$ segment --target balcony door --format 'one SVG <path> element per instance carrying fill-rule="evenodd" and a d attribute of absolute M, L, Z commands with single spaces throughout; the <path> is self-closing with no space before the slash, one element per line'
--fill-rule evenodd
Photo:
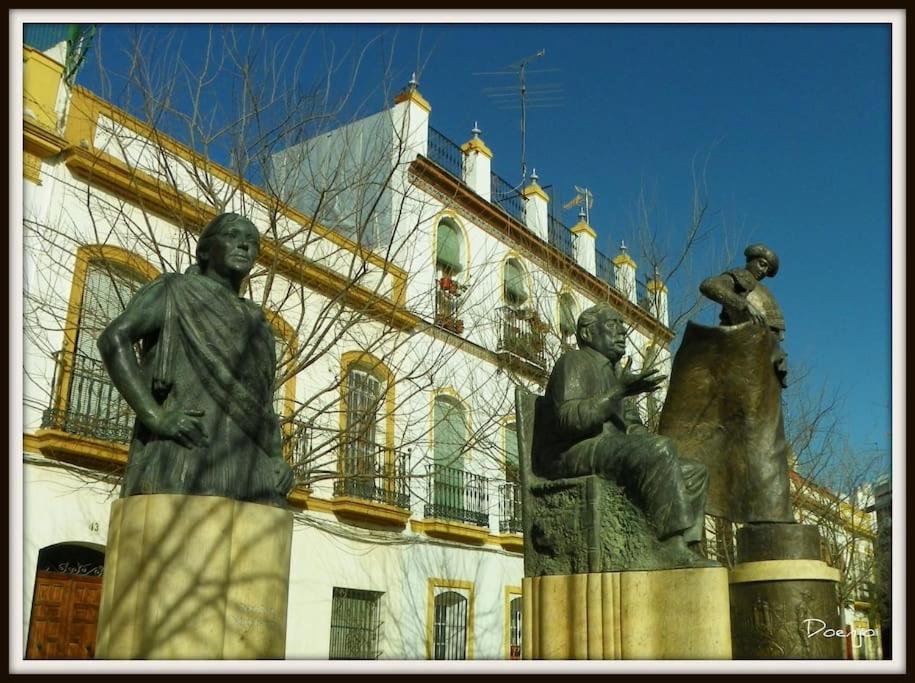
<path fill-rule="evenodd" d="M 450 519 L 460 520 L 464 518 L 465 504 L 465 490 L 464 452 L 467 440 L 467 427 L 463 409 L 458 400 L 445 396 L 439 396 L 435 398 L 434 419 L 434 442 L 433 503 L 435 510 L 434 515 Z"/>

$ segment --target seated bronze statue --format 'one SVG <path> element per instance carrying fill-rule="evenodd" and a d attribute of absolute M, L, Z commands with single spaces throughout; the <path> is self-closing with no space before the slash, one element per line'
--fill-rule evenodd
<path fill-rule="evenodd" d="M 604 487 L 606 503 L 581 505 L 591 515 L 620 518 L 591 520 L 578 529 L 605 527 L 590 543 L 598 559 L 589 562 L 587 570 L 576 564 L 570 571 L 606 571 L 620 569 L 649 569 L 719 565 L 696 554 L 702 535 L 708 478 L 706 468 L 698 462 L 679 458 L 673 440 L 650 433 L 641 421 L 632 397 L 656 390 L 664 378 L 654 369 L 631 372 L 631 362 L 620 365 L 625 352 L 626 329 L 622 319 L 609 305 L 599 304 L 584 311 L 577 321 L 578 350 L 566 351 L 554 366 L 543 398 L 538 399 L 531 440 L 531 462 L 528 486 L 531 544 L 533 551 L 554 552 L 547 546 L 565 543 L 556 539 L 557 516 L 548 512 L 550 494 L 574 498 L 577 494 L 555 482 L 594 475 L 610 486 L 593 483 L 580 496 L 591 499 Z M 530 421 L 522 419 L 522 428 L 531 433 Z M 605 537 L 623 534 L 638 537 L 626 539 Z M 556 572 L 535 569 L 533 573 L 562 573 Z"/>
<path fill-rule="evenodd" d="M 202 232 L 196 249 L 197 263 L 184 274 L 167 273 L 140 289 L 120 316 L 113 320 L 99 338 L 98 346 L 112 381 L 137 414 L 121 496 L 162 493 L 218 496 L 285 507 L 287 494 L 294 484 L 293 472 L 283 458 L 280 425 L 272 404 L 276 369 L 274 338 L 261 307 L 239 295 L 242 283 L 252 267 L 259 252 L 259 234 L 255 226 L 242 216 L 230 213 L 217 216 Z M 139 363 L 133 345 L 139 344 Z"/>

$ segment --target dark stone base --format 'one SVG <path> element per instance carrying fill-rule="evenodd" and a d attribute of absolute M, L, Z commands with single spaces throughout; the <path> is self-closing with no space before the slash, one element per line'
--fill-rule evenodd
<path fill-rule="evenodd" d="M 803 559 L 820 560 L 820 534 L 816 526 L 798 524 L 766 523 L 744 526 L 737 531 L 737 563 L 773 560 Z"/>
<path fill-rule="evenodd" d="M 835 630 L 841 627 L 835 582 L 831 580 L 802 578 L 802 568 L 820 565 L 820 545 L 819 532 L 816 527 L 796 524 L 762 524 L 743 527 L 737 534 L 737 569 L 751 567 L 750 563 L 778 561 L 783 574 L 790 577 L 793 565 L 798 567 L 799 579 L 755 580 L 730 584 L 730 594 L 733 659 L 842 659 L 843 638 L 834 636 Z"/>

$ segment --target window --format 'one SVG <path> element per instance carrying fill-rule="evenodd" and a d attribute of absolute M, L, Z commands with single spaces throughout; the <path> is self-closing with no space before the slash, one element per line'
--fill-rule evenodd
<path fill-rule="evenodd" d="M 521 659 L 522 631 L 522 598 L 518 596 L 511 598 L 509 605 L 509 659 L 516 660 Z"/>
<path fill-rule="evenodd" d="M 468 613 L 468 598 L 460 593 L 453 590 L 445 590 L 434 597 L 433 658 L 437 660 L 462 660 L 467 659 Z"/>
<path fill-rule="evenodd" d="M 523 267 L 517 259 L 511 258 L 505 261 L 503 279 L 504 277 L 503 288 L 504 297 L 509 304 L 515 306 L 521 306 L 527 301 L 528 297 L 525 272 Z"/>
<path fill-rule="evenodd" d="M 434 459 L 437 467 L 448 467 L 462 469 L 462 453 L 466 446 L 467 438 L 467 426 L 463 408 L 458 400 L 445 395 L 440 395 L 435 397 L 434 410 Z"/>
<path fill-rule="evenodd" d="M 350 366 L 347 371 L 346 386 L 345 433 L 342 466 L 342 475 L 355 478 L 353 485 L 374 488 L 375 484 L 374 478 L 380 471 L 383 461 L 383 456 L 377 416 L 383 394 L 383 389 L 381 380 L 363 368 Z"/>
<path fill-rule="evenodd" d="M 453 219 L 443 218 L 437 226 L 436 241 L 436 266 L 443 275 L 456 275 L 464 269 L 463 246 L 463 236 L 460 229 Z"/>
<path fill-rule="evenodd" d="M 58 366 L 62 399 L 55 410 L 48 411 L 42 426 L 62 429 L 70 433 L 127 443 L 130 439 L 134 417 L 133 412 L 111 381 L 102 361 L 96 343 L 102 332 L 113 319 L 122 313 L 129 301 L 147 279 L 124 266 L 102 259 L 92 259 L 86 262 L 79 305 L 74 345 L 69 349 L 65 349 Z M 79 274 L 75 278 L 75 286 L 79 286 Z"/>
<path fill-rule="evenodd" d="M 431 516 L 460 519 L 464 510 L 465 488 L 463 460 L 463 451 L 466 445 L 467 429 L 463 408 L 457 400 L 444 396 L 437 396 L 434 405 L 434 462 L 432 503 L 434 508 Z"/>
<path fill-rule="evenodd" d="M 383 593 L 371 591 L 334 587 L 331 620 L 329 660 L 348 659 L 378 659 L 381 653 L 379 648 L 380 634 L 380 601 Z"/>
<path fill-rule="evenodd" d="M 451 218 L 444 218 L 438 224 L 436 234 L 436 260 L 437 280 L 435 290 L 435 324 L 456 334 L 462 334 L 464 329 L 463 321 L 459 316 L 461 299 L 465 288 L 455 277 L 464 269 L 463 246 L 463 234 L 457 224 Z"/>

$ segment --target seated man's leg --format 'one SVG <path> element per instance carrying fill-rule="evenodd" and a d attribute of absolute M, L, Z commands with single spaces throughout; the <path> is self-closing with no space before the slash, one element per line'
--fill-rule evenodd
<path fill-rule="evenodd" d="M 701 469 L 691 468 L 685 473 L 672 441 L 665 437 L 650 435 L 628 435 L 625 444 L 617 455 L 615 467 L 618 472 L 618 481 L 637 497 L 650 520 L 655 524 L 660 540 L 692 530 L 698 525 L 700 535 L 704 504 L 704 495 L 707 478 L 704 467 L 696 463 Z"/>

